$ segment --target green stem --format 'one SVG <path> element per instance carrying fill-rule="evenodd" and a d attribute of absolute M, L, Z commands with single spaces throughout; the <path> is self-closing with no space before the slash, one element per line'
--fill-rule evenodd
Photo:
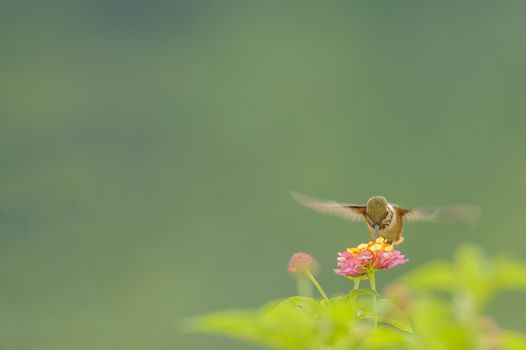
<path fill-rule="evenodd" d="M 374 272 L 369 272 L 368 275 L 371 290 L 374 292 L 373 299 L 373 320 L 374 328 L 377 328 L 378 321 L 377 306 L 377 293 L 376 289 L 375 272 L 373 271 Z"/>
<path fill-rule="evenodd" d="M 358 290 L 359 288 L 360 283 L 361 279 L 362 278 L 353 278 L 354 285 L 353 290 Z"/>
<path fill-rule="evenodd" d="M 314 285 L 325 301 L 329 302 L 329 299 L 326 294 L 322 288 L 318 283 L 314 277 L 310 272 L 308 269 L 305 273 L 307 277 Z"/>

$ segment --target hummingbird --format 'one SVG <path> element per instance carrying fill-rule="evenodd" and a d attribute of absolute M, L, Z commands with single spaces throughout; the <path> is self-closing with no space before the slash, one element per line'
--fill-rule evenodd
<path fill-rule="evenodd" d="M 388 243 L 399 244 L 404 241 L 403 232 L 404 222 L 416 222 L 421 221 L 426 222 L 450 221 L 471 222 L 475 221 L 479 214 L 478 208 L 473 206 L 454 206 L 441 208 L 417 209 L 407 209 L 393 203 L 388 202 L 383 196 L 373 196 L 369 198 L 366 205 L 352 204 L 314 198 L 299 193 L 291 192 L 294 199 L 304 206 L 321 213 L 338 216 L 348 220 L 366 223 L 370 236 L 374 240 L 380 237 L 384 238 Z"/>

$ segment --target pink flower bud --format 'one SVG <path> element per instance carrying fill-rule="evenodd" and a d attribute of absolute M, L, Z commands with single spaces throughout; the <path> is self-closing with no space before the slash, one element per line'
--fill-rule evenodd
<path fill-rule="evenodd" d="M 313 263 L 314 265 L 313 258 L 308 254 L 303 252 L 300 252 L 293 254 L 289 262 L 288 269 L 289 273 L 300 272 L 304 272 L 308 270 L 313 268 Z"/>

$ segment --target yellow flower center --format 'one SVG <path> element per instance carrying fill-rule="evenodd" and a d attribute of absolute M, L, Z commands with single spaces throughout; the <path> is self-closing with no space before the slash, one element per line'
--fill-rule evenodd
<path fill-rule="evenodd" d="M 391 251 L 394 249 L 392 244 L 387 243 L 387 242 L 384 238 L 380 237 L 379 238 L 366 244 L 361 244 L 356 247 L 352 247 L 347 249 L 347 251 L 353 254 L 355 254 L 368 250 L 374 253 L 378 252 L 379 251 Z"/>

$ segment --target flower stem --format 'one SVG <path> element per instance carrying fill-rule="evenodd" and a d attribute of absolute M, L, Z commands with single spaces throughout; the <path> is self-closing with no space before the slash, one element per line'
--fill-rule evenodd
<path fill-rule="evenodd" d="M 377 308 L 377 293 L 376 289 L 375 272 L 369 272 L 368 275 L 371 290 L 374 292 L 373 299 L 373 320 L 374 328 L 377 328 L 378 319 Z"/>
<path fill-rule="evenodd" d="M 309 270 L 306 270 L 305 275 L 306 273 L 307 278 L 312 282 L 325 301 L 329 302 L 329 299 L 326 294 L 322 288 L 318 283 L 314 277 L 310 272 Z"/>
<path fill-rule="evenodd" d="M 353 278 L 354 285 L 353 290 L 358 290 L 359 288 L 360 283 L 361 279 L 359 278 Z"/>

